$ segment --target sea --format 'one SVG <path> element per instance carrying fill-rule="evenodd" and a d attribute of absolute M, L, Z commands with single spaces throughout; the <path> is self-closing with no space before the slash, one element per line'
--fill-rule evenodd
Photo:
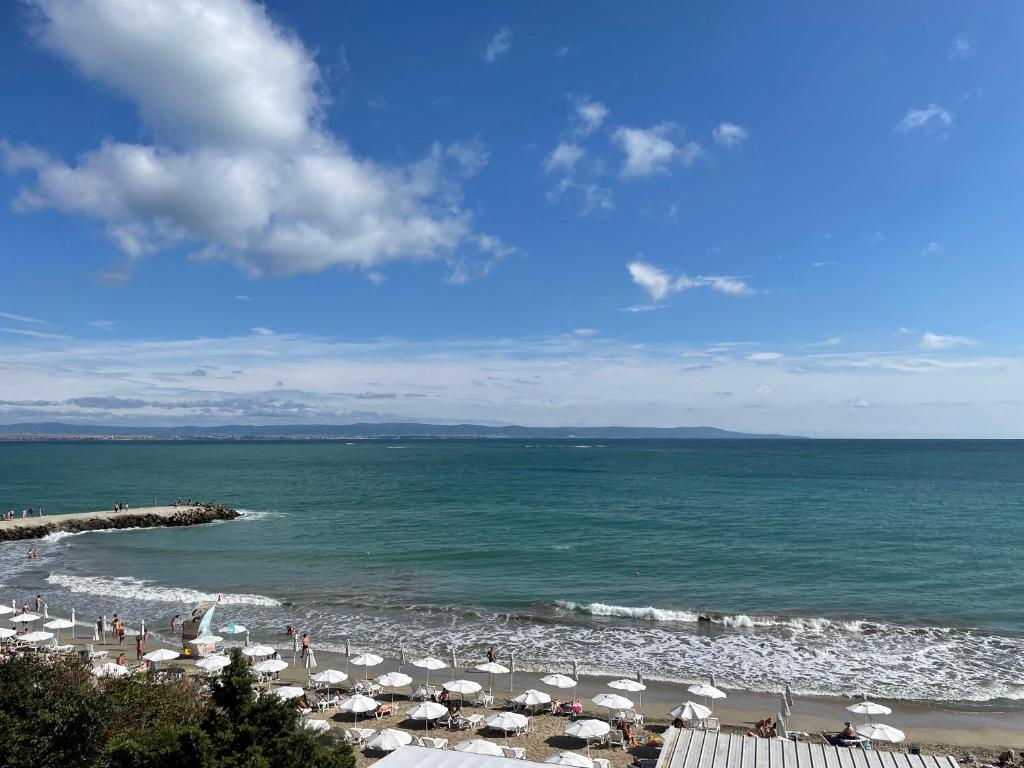
<path fill-rule="evenodd" d="M 214 624 L 244 622 L 255 638 L 285 649 L 287 623 L 309 632 L 319 650 L 356 649 L 479 658 L 491 644 L 523 670 L 565 669 L 687 682 L 714 676 L 722 686 L 772 692 L 786 682 L 799 694 L 872 696 L 978 707 L 1024 707 L 1024 441 L 668 440 L 491 440 L 0 442 L 0 510 L 42 506 L 47 514 L 110 509 L 116 500 L 140 507 L 189 497 L 221 503 L 244 512 L 241 519 L 188 528 L 53 534 L 38 542 L 39 560 L 26 559 L 29 542 L 0 543 L 0 599 L 23 601 L 41 592 L 55 610 L 89 621 L 119 613 L 133 626 L 143 619 L 157 631 L 200 599 L 220 599 Z"/>

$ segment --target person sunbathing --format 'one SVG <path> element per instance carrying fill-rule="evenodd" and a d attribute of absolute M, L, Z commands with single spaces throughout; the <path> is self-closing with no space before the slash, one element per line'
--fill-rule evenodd
<path fill-rule="evenodd" d="M 628 745 L 629 748 L 633 748 L 639 745 L 635 735 L 628 721 L 622 721 L 620 727 L 624 740 Z"/>

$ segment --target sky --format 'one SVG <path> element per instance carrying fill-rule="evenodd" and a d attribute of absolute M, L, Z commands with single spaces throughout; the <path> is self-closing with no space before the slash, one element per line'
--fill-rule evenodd
<path fill-rule="evenodd" d="M 0 423 L 51 421 L 136 425 L 338 423 L 403 420 L 554 425 L 696 426 L 829 437 L 1024 437 L 1024 99 L 1024 7 L 1018 3 L 740 3 L 350 2 L 209 0 L 26 0 L 0 9 Z"/>

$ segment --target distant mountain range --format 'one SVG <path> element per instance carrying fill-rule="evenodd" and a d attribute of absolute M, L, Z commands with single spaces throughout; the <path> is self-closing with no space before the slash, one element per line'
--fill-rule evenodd
<path fill-rule="evenodd" d="M 142 427 L 51 423 L 0 424 L 0 437 L 10 438 L 41 437 L 54 439 L 93 438 L 238 439 L 321 439 L 370 438 L 491 438 L 540 439 L 544 438 L 581 439 L 643 438 L 794 439 L 807 439 L 795 436 L 733 432 L 712 427 L 676 427 L 666 428 L 609 426 L 605 427 L 561 427 L 491 426 L 468 424 L 449 425 L 418 423 L 359 423 L 343 425 L 226 425 L 220 426 Z"/>

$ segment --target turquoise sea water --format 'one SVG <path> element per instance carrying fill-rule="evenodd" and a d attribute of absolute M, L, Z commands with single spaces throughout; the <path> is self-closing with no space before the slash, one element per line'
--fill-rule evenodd
<path fill-rule="evenodd" d="M 78 606 L 80 616 L 116 612 L 160 625 L 203 594 L 220 594 L 222 619 L 242 621 L 264 640 L 280 643 L 285 622 L 310 630 L 319 647 L 431 650 L 478 654 L 491 642 L 516 653 L 517 664 L 542 667 L 576 659 L 582 669 L 688 680 L 714 672 L 725 684 L 773 690 L 784 680 L 806 693 L 870 692 L 874 695 L 939 700 L 1024 701 L 1024 560 L 1024 443 L 953 441 L 469 441 L 198 443 L 0 443 L 0 509 L 42 505 L 50 513 L 109 508 L 115 499 L 141 506 L 191 496 L 247 510 L 243 520 L 188 529 L 148 530 L 52 537 L 40 544 L 41 560 L 28 562 L 25 543 L 0 545 L 0 594 L 20 599 L 41 590 L 54 606 Z"/>

